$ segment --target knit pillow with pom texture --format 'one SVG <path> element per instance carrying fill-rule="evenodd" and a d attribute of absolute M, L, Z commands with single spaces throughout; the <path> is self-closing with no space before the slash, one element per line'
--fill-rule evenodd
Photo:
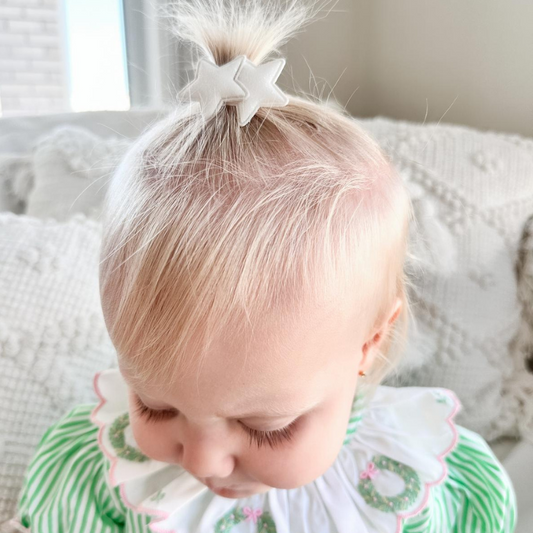
<path fill-rule="evenodd" d="M 76 404 L 97 401 L 91 385 L 95 372 L 115 365 L 115 352 L 107 333 L 101 309 L 98 282 L 98 267 L 102 225 L 79 213 L 66 222 L 59 222 L 53 219 L 41 219 L 7 212 L 0 215 L 0 522 L 13 514 L 25 470 L 41 437 L 47 428 Z"/>
<path fill-rule="evenodd" d="M 416 260 L 407 265 L 413 284 L 410 293 L 416 320 L 411 332 L 406 358 L 391 382 L 402 385 L 447 387 L 455 391 L 464 406 L 457 421 L 490 440 L 503 436 L 533 436 L 533 425 L 524 426 L 524 409 L 532 413 L 533 397 L 526 398 L 532 383 L 532 375 L 524 370 L 524 327 L 523 309 L 533 305 L 533 295 L 519 295 L 516 270 L 519 253 L 524 245 L 522 236 L 527 219 L 533 212 L 533 140 L 516 135 L 480 131 L 470 127 L 447 124 L 419 124 L 379 117 L 358 122 L 377 139 L 399 170 L 411 194 L 416 222 L 411 228 L 411 248 Z"/>

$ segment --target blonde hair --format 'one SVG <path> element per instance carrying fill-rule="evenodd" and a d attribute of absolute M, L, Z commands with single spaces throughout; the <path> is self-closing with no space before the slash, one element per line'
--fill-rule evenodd
<path fill-rule="evenodd" d="M 385 352 L 370 372 L 377 383 L 394 364 L 393 345 L 403 347 L 410 313 L 404 268 L 411 205 L 400 176 L 378 144 L 350 116 L 322 102 L 291 94 L 289 105 L 279 108 L 260 108 L 248 125 L 240 128 L 235 106 L 225 105 L 207 122 L 193 107 L 178 102 L 163 120 L 151 126 L 128 150 L 111 180 L 104 204 L 100 281 L 102 306 L 109 333 L 121 361 L 139 381 L 150 378 L 169 382 L 178 367 L 181 374 L 202 356 L 217 335 L 237 334 L 273 318 L 298 313 L 306 301 L 320 301 L 350 289 L 360 300 L 359 318 L 353 327 L 369 330 L 385 319 L 397 297 L 402 298 L 402 311 L 383 346 Z M 172 3 L 175 34 L 181 39 L 193 41 L 201 55 L 220 65 L 243 53 L 257 65 L 314 15 L 314 5 L 306 5 L 300 0 L 285 4 L 259 1 L 190 0 Z"/>

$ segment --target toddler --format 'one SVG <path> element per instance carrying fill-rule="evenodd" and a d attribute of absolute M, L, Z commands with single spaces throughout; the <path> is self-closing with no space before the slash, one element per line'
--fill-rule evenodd
<path fill-rule="evenodd" d="M 177 37 L 197 44 L 197 75 L 182 91 L 167 118 L 151 126 L 131 146 L 111 179 L 104 206 L 100 280 L 101 297 L 106 326 L 118 356 L 118 368 L 104 370 L 94 378 L 99 405 L 79 405 L 45 433 L 27 472 L 15 524 L 34 533 L 416 533 L 495 533 L 515 531 L 515 494 L 503 468 L 480 436 L 453 423 L 460 404 L 452 391 L 436 388 L 379 386 L 403 350 L 410 315 L 405 267 L 411 207 L 402 179 L 378 144 L 344 112 L 299 96 L 288 96 L 275 83 L 285 63 L 284 58 L 265 60 L 314 14 L 301 2 L 196 0 L 173 3 Z"/>

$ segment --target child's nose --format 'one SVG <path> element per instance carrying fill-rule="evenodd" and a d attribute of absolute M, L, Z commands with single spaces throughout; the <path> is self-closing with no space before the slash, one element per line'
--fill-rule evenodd
<path fill-rule="evenodd" d="M 228 476 L 233 472 L 235 464 L 235 450 L 232 450 L 229 439 L 219 438 L 213 431 L 191 427 L 189 427 L 180 434 L 178 441 L 178 461 L 181 466 L 194 476 L 198 478 L 224 478 Z"/>

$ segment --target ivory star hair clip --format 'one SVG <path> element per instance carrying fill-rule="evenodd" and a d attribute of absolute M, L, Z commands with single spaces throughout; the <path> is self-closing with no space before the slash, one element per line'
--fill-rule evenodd
<path fill-rule="evenodd" d="M 289 104 L 289 97 L 275 84 L 286 62 L 284 58 L 277 59 L 255 66 L 245 55 L 241 55 L 226 64 L 219 66 L 211 61 L 201 59 L 198 64 L 195 79 L 180 91 L 179 98 L 184 97 L 191 101 L 199 103 L 203 115 L 206 120 L 218 112 L 222 105 L 229 104 L 237 106 L 239 125 L 244 126 L 249 123 L 260 107 L 281 107 Z"/>

